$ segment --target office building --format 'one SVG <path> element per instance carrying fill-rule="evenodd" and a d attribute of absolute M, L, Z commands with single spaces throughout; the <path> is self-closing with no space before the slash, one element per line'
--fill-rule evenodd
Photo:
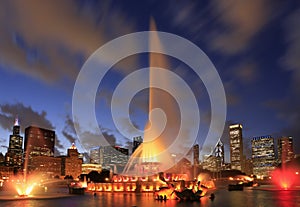
<path fill-rule="evenodd" d="M 103 163 L 103 159 L 101 162 L 100 149 L 101 147 L 99 146 L 97 147 L 95 147 L 90 150 L 90 163 L 93 164 L 99 164 Z"/>
<path fill-rule="evenodd" d="M 293 138 L 291 137 L 282 137 L 278 139 L 278 162 L 281 163 L 285 163 L 291 161 L 294 157 L 293 142 Z"/>
<path fill-rule="evenodd" d="M 198 166 L 199 164 L 199 145 L 197 144 L 193 146 L 193 164 L 194 166 Z"/>
<path fill-rule="evenodd" d="M 116 146 L 101 146 L 100 151 L 100 160 L 104 160 L 102 161 L 104 162 L 100 163 L 104 168 L 108 168 L 113 169 L 114 173 L 120 172 L 124 171 L 123 170 L 123 169 L 127 163 L 129 158 L 129 150 L 127 149 Z"/>
<path fill-rule="evenodd" d="M 83 160 L 80 157 L 77 148 L 74 143 L 73 143 L 71 147 L 68 148 L 67 152 L 67 156 L 61 156 L 61 175 L 64 176 L 72 176 L 75 180 L 82 172 L 82 164 Z"/>
<path fill-rule="evenodd" d="M 259 177 L 266 177 L 270 176 L 271 170 L 272 172 L 275 168 L 276 163 L 274 145 L 274 141 L 273 137 L 269 136 L 262 136 L 258 137 L 254 137 L 251 142 L 252 146 L 252 152 L 253 170 L 253 174 Z"/>
<path fill-rule="evenodd" d="M 242 169 L 243 163 L 243 146 L 242 129 L 242 125 L 240 124 L 229 125 L 229 129 L 230 147 L 230 155 L 231 169 L 233 169 L 242 171 L 245 169 Z"/>
<path fill-rule="evenodd" d="M 134 152 L 138 147 L 142 142 L 143 144 L 143 140 L 141 136 L 136 136 L 138 137 L 133 137 L 133 144 L 132 153 L 134 153 Z"/>
<path fill-rule="evenodd" d="M 59 157 L 42 156 L 38 155 L 40 156 L 34 156 L 31 158 L 30 167 L 30 171 L 27 173 L 31 174 L 29 173 L 39 174 L 44 179 L 58 177 L 60 177 L 62 172 L 61 171 L 61 158 Z"/>
<path fill-rule="evenodd" d="M 23 160 L 23 138 L 20 134 L 20 126 L 18 120 L 18 118 L 16 118 L 15 121 L 13 128 L 13 132 L 11 136 L 10 134 L 9 140 L 9 144 L 7 152 L 5 158 L 5 162 L 7 166 L 13 167 L 17 170 L 19 170 L 22 168 Z"/>
<path fill-rule="evenodd" d="M 30 168 L 32 163 L 32 157 L 37 156 L 41 156 L 52 157 L 54 156 L 55 136 L 55 131 L 34 126 L 30 126 L 25 129 L 25 141 L 24 143 L 25 159 L 28 159 L 28 169 L 31 170 Z"/>
<path fill-rule="evenodd" d="M 221 161 L 220 166 L 221 164 L 221 168 L 225 163 L 225 156 L 224 149 L 224 145 L 221 141 L 220 139 L 214 149 L 214 156 L 221 158 L 219 160 Z"/>

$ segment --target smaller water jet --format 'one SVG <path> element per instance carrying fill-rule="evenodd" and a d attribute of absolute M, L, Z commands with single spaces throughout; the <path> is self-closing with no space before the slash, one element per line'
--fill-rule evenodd
<path fill-rule="evenodd" d="M 298 172 L 293 169 L 288 169 L 285 168 L 281 169 L 276 169 L 272 174 L 272 179 L 275 185 L 282 189 L 287 190 L 289 190 L 293 188 L 297 182 L 298 177 L 297 173 Z"/>

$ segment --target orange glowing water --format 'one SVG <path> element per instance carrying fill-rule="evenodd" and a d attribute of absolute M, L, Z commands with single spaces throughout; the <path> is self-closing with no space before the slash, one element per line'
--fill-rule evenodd
<path fill-rule="evenodd" d="M 29 196 L 31 193 L 35 185 L 35 183 L 26 183 L 28 184 L 22 183 L 18 183 L 20 184 L 16 184 L 15 187 L 17 192 L 19 196 Z"/>
<path fill-rule="evenodd" d="M 172 144 L 174 138 L 177 136 L 180 125 L 180 110 L 174 98 L 168 93 L 152 86 L 159 85 L 163 88 L 166 88 L 172 84 L 164 74 L 162 74 L 157 70 L 150 68 L 149 77 L 149 119 L 145 127 L 144 138 L 143 142 L 133 154 L 124 170 L 124 174 L 133 174 L 141 176 L 148 175 L 152 175 L 170 168 L 174 165 L 174 159 L 171 155 L 171 152 L 168 151 L 168 147 Z M 167 69 L 169 65 L 164 55 L 155 53 L 150 53 L 149 59 L 150 67 Z M 151 33 L 149 41 L 149 47 L 162 48 L 160 40 L 156 33 Z M 150 25 L 150 30 L 156 31 L 156 25 L 152 19 Z M 133 170 L 137 164 L 138 165 L 138 169 Z"/>

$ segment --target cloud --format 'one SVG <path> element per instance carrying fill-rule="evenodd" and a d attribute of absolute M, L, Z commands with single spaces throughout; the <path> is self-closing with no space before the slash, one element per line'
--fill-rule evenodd
<path fill-rule="evenodd" d="M 258 69 L 256 64 L 252 62 L 244 61 L 237 65 L 238 66 L 234 68 L 231 74 L 234 74 L 236 80 L 243 84 L 246 84 L 253 83 L 258 79 L 259 75 Z"/>
<path fill-rule="evenodd" d="M 300 13 L 300 9 L 297 9 L 291 14 L 286 19 L 284 24 L 286 41 L 287 47 L 286 53 L 284 55 L 281 60 L 280 60 L 285 69 L 292 71 L 294 75 L 293 74 L 292 78 L 294 82 L 294 86 L 298 85 L 300 78 L 300 60 L 299 56 L 300 52 L 300 30 L 299 25 Z M 295 87 L 293 88 L 297 88 L 299 87 Z"/>
<path fill-rule="evenodd" d="M 2 129 L 11 130 L 15 120 L 16 116 L 18 116 L 20 121 L 20 125 L 23 127 L 27 127 L 31 125 L 37 125 L 40 127 L 50 129 L 54 129 L 54 127 L 52 123 L 47 119 L 47 113 L 44 111 L 38 112 L 33 110 L 30 106 L 26 106 L 21 103 L 16 103 L 14 104 L 1 104 L 0 107 L 0 125 L 4 128 Z"/>
<path fill-rule="evenodd" d="M 65 119 L 65 125 L 62 131 L 63 136 L 71 143 L 69 144 L 75 143 L 77 139 L 76 131 L 75 130 L 73 121 L 69 115 L 67 115 Z"/>
<path fill-rule="evenodd" d="M 213 32 L 211 41 L 213 49 L 220 51 L 226 54 L 233 54 L 243 50 L 248 46 L 255 35 L 262 30 L 262 29 L 268 22 L 272 17 L 271 13 L 272 9 L 272 1 L 266 0 L 238 1 L 232 0 L 216 0 L 212 2 L 212 8 L 214 13 L 217 18 L 219 25 L 218 29 Z"/>
<path fill-rule="evenodd" d="M 14 123 L 15 118 L 18 116 L 21 128 L 21 131 L 24 132 L 24 129 L 29 126 L 34 125 L 43 128 L 54 130 L 55 127 L 53 125 L 48 119 L 47 117 L 47 113 L 44 111 L 39 112 L 35 111 L 29 106 L 25 106 L 24 104 L 20 103 L 16 103 L 14 104 L 1 104 L 0 107 L 0 126 L 4 129 L 10 131 L 12 130 L 12 127 Z M 64 149 L 64 147 L 61 143 L 59 139 L 56 134 L 55 145 L 56 156 L 57 154 L 58 156 L 59 149 Z"/>
<path fill-rule="evenodd" d="M 48 0 L 41 2 L 34 0 L 24 2 L 18 1 L 0 2 L 0 67 L 16 71 L 48 83 L 69 80 L 74 81 L 80 68 L 87 57 L 93 53 L 97 48 L 112 38 L 134 31 L 133 26 L 127 19 L 119 9 L 113 9 L 107 10 L 113 2 L 108 1 L 99 5 L 90 5 L 90 3 L 84 3 L 80 5 L 73 1 L 56 1 Z M 135 58 L 122 66 L 123 67 L 134 64 Z M 110 61 L 108 56 L 104 61 Z"/>
<path fill-rule="evenodd" d="M 292 136 L 294 139 L 294 149 L 298 154 L 300 151 L 300 139 L 298 138 L 300 133 L 299 122 L 300 124 L 300 99 L 298 95 L 296 96 L 295 92 L 297 89 L 293 90 L 288 96 L 283 99 L 279 100 L 271 100 L 267 102 L 265 102 L 265 106 L 274 109 L 276 112 L 277 118 L 284 121 L 284 124 L 282 128 L 276 135 L 283 136 Z"/>

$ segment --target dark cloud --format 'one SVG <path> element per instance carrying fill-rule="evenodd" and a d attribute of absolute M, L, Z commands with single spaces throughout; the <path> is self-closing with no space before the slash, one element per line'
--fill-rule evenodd
<path fill-rule="evenodd" d="M 47 115 L 48 114 L 44 111 L 38 112 L 33 110 L 30 106 L 25 106 L 24 104 L 20 103 L 17 103 L 13 104 L 1 104 L 0 107 L 0 124 L 2 128 L 11 132 L 16 116 L 18 116 L 22 132 L 24 132 L 24 129 L 29 126 L 34 125 L 39 127 L 48 129 L 55 130 L 55 128 L 52 123 L 48 120 Z M 55 147 L 56 151 L 59 151 L 59 149 L 64 149 L 64 147 L 61 143 L 58 137 L 56 135 L 55 143 Z"/>
<path fill-rule="evenodd" d="M 0 107 L 0 124 L 3 128 L 7 130 L 11 130 L 14 123 L 15 118 L 18 116 L 22 130 L 27 127 L 31 125 L 35 125 L 44 128 L 50 129 L 54 129 L 55 128 L 52 124 L 47 118 L 47 113 L 44 111 L 38 112 L 33 110 L 30 106 L 26 106 L 21 103 L 16 103 L 14 104 L 1 104 Z"/>
<path fill-rule="evenodd" d="M 300 101 L 299 94 L 294 93 L 298 90 L 296 88 L 291 94 L 291 96 L 284 98 L 286 99 L 278 100 L 273 100 L 266 103 L 265 104 L 266 106 L 276 110 L 277 116 L 277 118 L 282 120 L 283 122 L 284 120 L 285 125 L 276 135 L 281 137 L 282 136 L 292 136 L 294 140 L 294 149 L 296 153 L 300 153 L 300 139 L 299 137 L 300 133 L 300 129 L 299 125 L 300 121 Z"/>
<path fill-rule="evenodd" d="M 132 25 L 118 8 L 111 9 L 111 1 L 103 2 L 93 6 L 88 3 L 80 5 L 73 1 L 67 0 L 62 2 L 47 0 L 42 3 L 35 0 L 31 0 L 27 2 L 14 1 L 0 2 L 0 66 L 10 69 L 49 83 L 68 80 L 74 81 L 80 68 L 87 57 L 93 53 L 96 49 L 112 38 L 129 33 L 135 30 Z M 125 68 L 136 63 L 134 58 L 122 66 Z M 111 61 L 109 56 L 104 61 Z M 106 12 L 109 7 L 111 12 Z"/>
<path fill-rule="evenodd" d="M 67 114 L 65 121 L 65 125 L 63 130 L 62 131 L 63 136 L 71 143 L 69 144 L 75 143 L 77 139 L 76 132 L 74 127 L 74 123 L 70 116 L 68 115 Z"/>
<path fill-rule="evenodd" d="M 80 142 L 85 149 L 88 150 L 91 148 L 98 146 L 103 146 L 103 143 L 101 143 L 99 135 L 94 133 L 90 131 L 84 131 L 86 132 L 82 132 L 80 138 Z M 103 130 L 102 129 L 102 134 L 105 138 L 109 145 L 114 146 L 116 145 L 116 139 L 115 135 L 107 131 Z"/>

